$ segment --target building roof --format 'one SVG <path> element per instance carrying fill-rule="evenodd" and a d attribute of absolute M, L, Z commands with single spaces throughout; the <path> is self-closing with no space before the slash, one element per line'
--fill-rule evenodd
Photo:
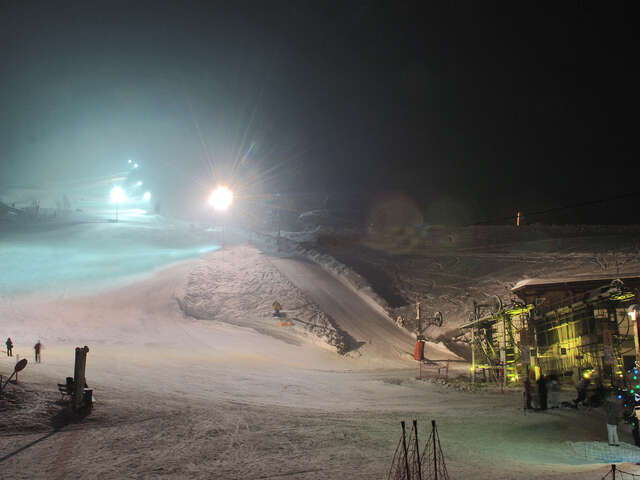
<path fill-rule="evenodd" d="M 559 277 L 542 279 L 538 278 L 525 279 L 518 282 L 510 291 L 516 293 L 528 288 L 534 288 L 538 287 L 547 288 L 555 286 L 566 286 L 594 284 L 601 284 L 610 282 L 616 279 L 626 280 L 631 279 L 640 280 L 640 273 L 628 274 L 613 275 L 609 274 L 599 275 L 586 275 L 567 277 Z"/>

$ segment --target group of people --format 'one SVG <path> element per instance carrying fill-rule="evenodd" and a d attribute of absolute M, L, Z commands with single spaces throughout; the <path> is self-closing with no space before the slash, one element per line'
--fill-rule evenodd
<path fill-rule="evenodd" d="M 34 346 L 35 360 L 36 364 L 41 362 L 41 352 L 43 347 L 41 342 L 39 339 Z M 9 336 L 5 342 L 6 348 L 6 352 L 8 357 L 13 357 L 13 351 L 14 345 L 12 340 Z"/>
<path fill-rule="evenodd" d="M 597 382 L 592 396 L 588 399 L 588 390 L 591 382 L 589 378 L 582 378 L 577 385 L 577 397 L 572 403 L 566 402 L 569 407 L 577 408 L 581 405 L 591 407 L 603 406 L 606 411 L 608 444 L 612 446 L 619 446 L 617 427 L 621 418 L 621 411 L 619 397 L 614 390 L 607 391 L 601 381 Z M 550 408 L 559 408 L 559 399 L 560 385 L 556 376 L 541 376 L 534 385 L 535 378 L 527 377 L 524 383 L 524 396 L 527 409 L 544 410 L 549 409 L 548 395 L 550 391 Z"/>
<path fill-rule="evenodd" d="M 550 408 L 559 408 L 559 398 L 560 386 L 555 376 L 547 376 L 541 375 L 534 387 L 533 383 L 534 379 L 527 377 L 524 383 L 524 392 L 526 409 L 545 410 L 549 409 L 549 392 L 550 394 Z"/>

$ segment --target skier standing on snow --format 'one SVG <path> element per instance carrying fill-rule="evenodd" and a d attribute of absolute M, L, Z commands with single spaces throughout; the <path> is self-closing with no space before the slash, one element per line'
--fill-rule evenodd
<path fill-rule="evenodd" d="M 12 357 L 13 344 L 12 341 L 10 337 L 8 337 L 6 343 L 7 352 L 7 356 Z"/>
<path fill-rule="evenodd" d="M 35 357 L 35 361 L 36 363 L 40 363 L 41 361 L 41 351 L 42 345 L 39 339 L 38 342 L 34 345 Z"/>
<path fill-rule="evenodd" d="M 620 418 L 619 408 L 616 395 L 612 392 L 606 398 L 605 408 L 607 416 L 607 422 L 608 444 L 611 446 L 619 446 L 619 440 L 617 432 L 617 428 Z"/>

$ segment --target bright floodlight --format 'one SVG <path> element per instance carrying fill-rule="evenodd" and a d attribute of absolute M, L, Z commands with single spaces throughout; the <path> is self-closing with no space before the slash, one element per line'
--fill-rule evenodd
<path fill-rule="evenodd" d="M 133 168 L 138 168 L 138 164 L 136 163 L 134 163 L 133 166 Z"/>
<path fill-rule="evenodd" d="M 136 186 L 142 186 L 143 182 L 142 181 L 138 181 L 136 184 Z"/>
<path fill-rule="evenodd" d="M 150 191 L 149 193 L 148 191 L 143 194 L 143 198 L 145 201 L 149 201 L 151 197 Z"/>
<path fill-rule="evenodd" d="M 223 211 L 228 209 L 232 203 L 233 199 L 233 193 L 228 187 L 224 186 L 219 186 L 214 189 L 209 198 L 209 204 L 216 210 Z"/>
<path fill-rule="evenodd" d="M 126 199 L 126 195 L 124 191 L 121 187 L 117 186 L 116 186 L 111 190 L 110 195 L 111 201 L 117 204 L 122 202 Z"/>
<path fill-rule="evenodd" d="M 130 159 L 128 159 L 128 164 L 131 164 L 132 162 L 132 160 Z"/>

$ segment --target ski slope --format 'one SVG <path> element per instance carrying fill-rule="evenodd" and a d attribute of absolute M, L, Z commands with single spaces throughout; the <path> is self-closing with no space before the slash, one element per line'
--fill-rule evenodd
<path fill-rule="evenodd" d="M 304 259 L 295 258 L 271 257 L 271 261 L 282 272 L 311 300 L 319 305 L 321 309 L 334 319 L 337 325 L 354 339 L 357 354 L 367 358 L 371 365 L 387 366 L 394 365 L 415 366 L 416 362 L 413 358 L 415 339 L 407 330 L 398 327 L 377 308 L 348 286 L 319 266 Z M 460 359 L 442 345 L 428 342 L 426 346 L 426 356 L 435 360 Z"/>

